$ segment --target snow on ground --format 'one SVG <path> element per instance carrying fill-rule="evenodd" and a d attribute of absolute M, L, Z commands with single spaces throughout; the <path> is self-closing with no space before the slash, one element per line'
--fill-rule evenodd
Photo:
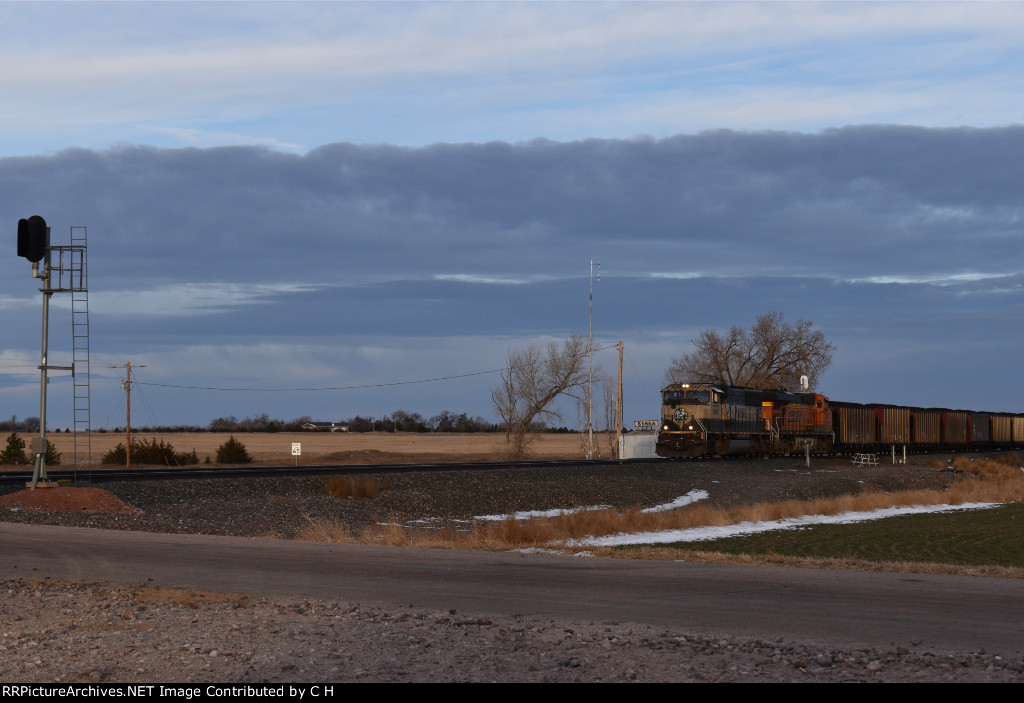
<path fill-rule="evenodd" d="M 515 513 L 511 516 L 517 520 L 554 517 L 588 511 L 606 510 L 612 507 L 607 505 L 600 505 L 572 508 L 553 509 L 541 511 L 520 511 Z M 641 512 L 646 513 L 658 512 L 678 508 L 706 498 L 710 495 L 707 491 L 696 489 L 683 496 L 677 497 L 671 502 L 643 509 Z M 493 515 L 473 516 L 475 520 L 490 521 L 501 521 L 507 519 L 509 514 Z"/>
<path fill-rule="evenodd" d="M 702 541 L 783 529 L 796 529 L 818 524 L 840 524 L 861 522 L 909 514 L 984 509 L 998 507 L 999 503 L 966 503 L 959 505 L 944 505 L 914 506 L 845 513 L 836 515 L 811 515 L 774 521 L 748 522 L 725 526 L 709 526 L 697 528 L 630 534 L 623 534 L 569 541 L 566 546 L 614 546 L 634 544 L 649 544 L 685 541 Z"/>
<path fill-rule="evenodd" d="M 708 526 L 696 528 L 593 537 L 565 542 L 566 546 L 615 546 L 635 544 L 652 544 L 677 542 L 704 541 L 776 530 L 795 529 L 821 524 L 846 524 L 886 518 L 899 515 L 984 509 L 998 507 L 999 503 L 966 503 L 959 505 L 936 505 L 897 507 L 832 515 L 810 515 L 773 521 L 747 522 L 724 526 Z M 518 520 L 553 517 L 587 511 L 605 510 L 611 506 L 601 505 L 573 508 L 515 512 L 512 517 Z M 708 491 L 695 489 L 684 495 L 678 497 L 671 502 L 643 509 L 644 514 L 680 508 L 708 497 Z M 499 521 L 507 519 L 509 514 L 475 516 L 474 520 Z"/>
<path fill-rule="evenodd" d="M 647 508 L 641 510 L 642 513 L 651 513 L 664 511 L 678 508 L 705 499 L 709 496 L 708 492 L 704 490 L 696 489 L 683 496 L 678 497 L 671 502 Z"/>
<path fill-rule="evenodd" d="M 582 507 L 567 509 L 553 509 L 541 511 L 520 511 L 513 514 L 512 517 L 517 520 L 527 520 L 537 518 L 556 517 L 562 515 L 574 514 L 578 512 L 604 510 L 612 507 L 607 505 Z M 509 514 L 497 514 L 493 515 L 474 516 L 474 519 L 485 521 L 501 521 L 509 518 Z"/>

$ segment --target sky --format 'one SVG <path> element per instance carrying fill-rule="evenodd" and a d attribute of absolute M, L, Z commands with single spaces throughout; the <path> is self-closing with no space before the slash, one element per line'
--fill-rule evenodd
<path fill-rule="evenodd" d="M 52 227 L 52 244 L 67 244 L 72 226 L 87 226 L 93 428 L 124 426 L 123 364 L 133 363 L 132 425 L 207 424 L 216 417 L 257 415 L 327 421 L 406 410 L 429 417 L 445 409 L 497 421 L 490 395 L 510 350 L 589 332 L 591 288 L 595 360 L 607 374 L 617 373 L 616 342 L 624 341 L 624 422 L 657 419 L 665 369 L 703 329 L 751 325 L 759 313 L 782 311 L 787 321 L 811 320 L 837 347 L 818 389 L 833 400 L 1022 412 L 1024 288 L 1020 184 L 1024 182 L 1024 3 L 696 3 L 2 2 L 1 7 L 0 222 L 7 222 L 8 254 L 0 256 L 0 418 L 38 416 L 41 295 L 29 263 L 15 255 L 17 220 L 38 214 Z M 69 296 L 55 294 L 50 311 L 50 365 L 71 360 Z M 46 410 L 50 429 L 72 423 L 69 374 L 54 371 Z M 565 403 L 564 425 L 581 427 L 579 409 Z"/>

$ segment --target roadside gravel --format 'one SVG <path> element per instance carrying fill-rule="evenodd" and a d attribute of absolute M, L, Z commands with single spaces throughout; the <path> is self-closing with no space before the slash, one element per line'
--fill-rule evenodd
<path fill-rule="evenodd" d="M 112 587 L 106 584 L 4 581 L 0 609 L 0 654 L 5 682 L 239 682 L 593 682 L 1009 682 L 1024 681 L 1024 659 L 982 652 L 944 653 L 893 648 L 850 650 L 779 641 L 745 640 L 705 633 L 679 632 L 626 623 L 480 617 L 470 613 L 311 600 L 299 602 L 274 601 L 237 595 L 158 589 L 144 583 L 133 587 Z"/>

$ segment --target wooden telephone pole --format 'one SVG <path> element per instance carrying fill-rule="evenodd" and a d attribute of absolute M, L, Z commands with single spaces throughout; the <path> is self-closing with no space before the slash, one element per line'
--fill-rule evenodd
<path fill-rule="evenodd" d="M 131 468 L 131 428 L 130 419 L 131 375 L 132 366 L 131 362 L 127 362 L 123 365 L 109 367 L 112 368 L 126 368 L 126 380 L 122 382 L 122 387 L 126 392 L 126 468 Z M 136 365 L 136 368 L 145 368 L 145 365 Z"/>

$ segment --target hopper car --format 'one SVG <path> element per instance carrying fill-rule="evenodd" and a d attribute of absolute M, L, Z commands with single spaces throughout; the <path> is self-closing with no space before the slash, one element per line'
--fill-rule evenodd
<path fill-rule="evenodd" d="M 676 383 L 663 388 L 661 420 L 656 447 L 658 456 L 670 458 L 737 455 L 835 454 L 877 453 L 900 447 L 917 452 L 1002 450 L 1024 447 L 1024 414 L 982 412 L 941 408 L 926 408 L 831 401 L 825 396 L 814 392 L 793 392 L 781 390 L 764 390 L 705 383 Z"/>

